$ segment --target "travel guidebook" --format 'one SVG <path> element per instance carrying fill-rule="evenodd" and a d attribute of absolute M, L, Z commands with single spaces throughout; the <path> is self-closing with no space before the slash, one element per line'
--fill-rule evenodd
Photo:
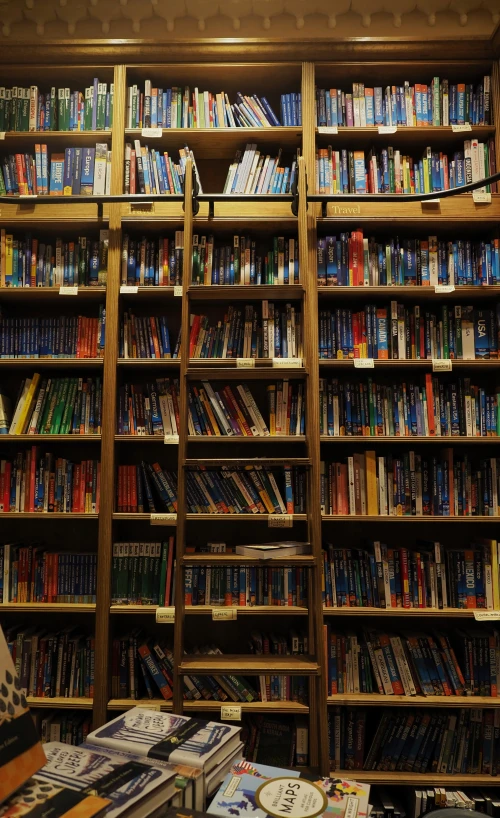
<path fill-rule="evenodd" d="M 248 818 L 314 818 L 321 815 L 325 818 L 368 818 L 370 811 L 368 801 L 370 786 L 358 782 L 340 778 L 318 778 L 307 776 L 296 770 L 290 770 L 242 760 L 234 764 L 207 810 L 209 814 L 239 818 L 243 816 Z"/>

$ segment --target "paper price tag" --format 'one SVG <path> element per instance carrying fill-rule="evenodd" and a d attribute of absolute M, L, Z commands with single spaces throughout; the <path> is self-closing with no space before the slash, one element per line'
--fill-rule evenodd
<path fill-rule="evenodd" d="M 473 201 L 476 203 L 491 203 L 491 193 L 478 190 L 474 190 L 472 193 Z"/>
<path fill-rule="evenodd" d="M 37 194 L 20 194 L 19 197 L 19 199 L 25 200 L 29 200 L 38 198 Z"/>
<path fill-rule="evenodd" d="M 500 620 L 500 611 L 496 610 L 473 610 L 475 621 L 489 621 Z"/>
<path fill-rule="evenodd" d="M 381 134 L 393 134 L 397 132 L 397 126 L 395 125 L 379 125 L 378 128 L 378 133 Z"/>
<path fill-rule="evenodd" d="M 141 707 L 157 711 L 161 711 L 161 702 L 156 702 L 152 701 L 144 702 L 141 701 Z"/>
<path fill-rule="evenodd" d="M 167 444 L 174 445 L 179 443 L 179 435 L 175 434 L 166 434 L 164 437 L 164 444 L 169 445 Z"/>
<path fill-rule="evenodd" d="M 338 127 L 336 126 L 321 126 L 319 127 L 318 128 L 318 133 L 321 134 L 338 134 Z"/>
<path fill-rule="evenodd" d="M 273 514 L 268 516 L 268 527 L 273 528 L 291 528 L 293 525 L 293 515 L 289 514 Z"/>
<path fill-rule="evenodd" d="M 136 285 L 121 285 L 120 288 L 120 294 L 137 294 L 138 292 L 138 286 Z"/>
<path fill-rule="evenodd" d="M 470 123 L 465 123 L 461 124 L 451 124 L 452 132 L 456 133 L 465 132 L 469 132 L 472 130 L 471 125 Z"/>
<path fill-rule="evenodd" d="M 173 624 L 175 620 L 175 607 L 158 607 L 156 610 L 156 623 L 165 624 Z"/>
<path fill-rule="evenodd" d="M 221 707 L 221 711 L 220 716 L 221 720 L 229 720 L 240 721 L 242 716 L 242 709 L 241 705 L 226 705 Z"/>
<path fill-rule="evenodd" d="M 301 368 L 303 364 L 302 363 L 302 358 L 272 358 L 272 364 L 274 368 Z"/>
<path fill-rule="evenodd" d="M 422 201 L 421 204 L 424 205 L 422 206 L 432 204 L 430 205 L 436 204 L 440 204 L 440 198 L 432 198 Z"/>
<path fill-rule="evenodd" d="M 151 513 L 150 518 L 150 525 L 169 525 L 177 523 L 177 514 L 173 513 Z"/>
<path fill-rule="evenodd" d="M 174 297 L 182 297 L 183 295 L 183 289 L 182 285 L 175 285 L 174 288 Z"/>
<path fill-rule="evenodd" d="M 362 369 L 366 368 L 373 369 L 374 367 L 374 358 L 354 358 L 354 367 Z"/>
<path fill-rule="evenodd" d="M 233 620 L 237 620 L 237 609 L 229 606 L 227 607 L 219 607 L 212 608 L 212 621 Z"/>
<path fill-rule="evenodd" d="M 448 371 L 452 371 L 452 359 L 432 359 L 432 372 Z"/>
<path fill-rule="evenodd" d="M 0 139 L 1 141 L 5 140 L 6 136 L 6 132 L 0 132 Z"/>
<path fill-rule="evenodd" d="M 236 368 L 246 369 L 255 368 L 255 358 L 236 358 Z"/>
<path fill-rule="evenodd" d="M 73 285 L 75 286 L 60 286 L 59 291 L 59 295 L 76 296 L 78 295 L 78 285 Z"/>
<path fill-rule="evenodd" d="M 154 128 L 148 127 L 150 128 L 142 128 L 141 135 L 142 137 L 151 138 L 160 138 L 162 135 L 162 128 Z"/>
<path fill-rule="evenodd" d="M 439 285 L 435 285 L 435 293 L 438 294 L 440 293 L 443 294 L 451 293 L 455 291 L 455 285 L 453 284 L 448 284 L 444 285 L 443 284 Z"/>

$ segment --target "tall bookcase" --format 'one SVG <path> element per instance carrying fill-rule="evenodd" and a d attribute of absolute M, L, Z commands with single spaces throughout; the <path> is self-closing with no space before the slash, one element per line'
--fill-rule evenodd
<path fill-rule="evenodd" d="M 386 303 L 395 298 L 410 302 L 443 298 L 429 288 L 316 288 L 316 237 L 360 226 L 374 232 L 407 231 L 496 230 L 500 214 L 500 195 L 494 194 L 490 204 L 475 204 L 469 195 L 443 199 L 438 205 L 413 202 L 329 202 L 325 208 L 306 199 L 314 191 L 315 149 L 331 143 L 343 147 L 390 143 L 420 149 L 429 144 L 446 145 L 464 137 L 448 128 L 404 128 L 391 137 L 379 135 L 376 128 L 341 129 L 338 135 L 321 135 L 315 127 L 315 87 L 348 87 L 354 80 L 383 85 L 424 76 L 470 77 L 470 82 L 491 72 L 494 123 L 500 122 L 499 70 L 492 43 L 465 42 L 417 45 L 342 43 L 331 53 L 322 45 L 303 43 L 297 53 L 285 44 L 182 44 L 141 50 L 141 44 L 91 46 L 83 43 L 35 47 L 26 65 L 22 52 L 11 45 L 0 56 L 0 83 L 57 85 L 59 73 L 83 86 L 97 76 L 114 82 L 114 117 L 112 133 L 7 134 L 0 151 L 44 140 L 50 149 L 105 140 L 112 146 L 111 195 L 123 193 L 124 143 L 141 135 L 125 128 L 126 88 L 147 78 L 174 85 L 223 88 L 233 96 L 238 90 L 267 95 L 275 104 L 281 93 L 302 90 L 302 128 L 164 131 L 154 144 L 174 153 L 186 143 L 194 151 L 205 193 L 219 192 L 235 150 L 254 140 L 260 148 L 282 148 L 285 154 L 301 149 L 298 216 L 292 215 L 290 201 L 201 203 L 198 214 L 192 214 L 191 175 L 187 175 L 185 200 L 113 201 L 99 209 L 93 201 L 52 206 L 40 199 L 0 203 L 0 226 L 52 235 L 110 229 L 107 288 L 79 289 L 78 296 L 63 300 L 56 290 L 0 290 L 0 303 L 20 314 L 65 310 L 84 312 L 99 303 L 106 304 L 106 341 L 104 360 L 76 362 L 79 371 L 103 370 L 104 386 L 102 436 L 32 439 L 64 453 L 86 451 L 86 442 L 101 458 L 100 511 L 98 515 L 1 514 L 2 540 L 41 537 L 50 545 L 98 551 L 97 605 L 0 605 L 1 622 L 43 623 L 48 628 L 80 623 L 96 634 L 95 690 L 93 699 L 36 699 L 29 702 L 36 707 L 83 708 L 93 712 L 94 726 L 138 702 L 110 698 L 110 647 L 114 635 L 131 626 L 168 634 L 174 644 L 176 672 L 173 702 L 160 704 L 178 712 L 220 715 L 220 703 L 182 700 L 182 676 L 189 673 L 297 674 L 309 677 L 309 706 L 286 701 L 242 704 L 243 712 L 288 713 L 309 716 L 310 765 L 328 773 L 327 708 L 333 706 L 435 707 L 451 700 L 344 694 L 326 700 L 323 624 L 328 621 L 342 628 L 364 627 L 375 621 L 389 630 L 424 620 L 430 630 L 445 617 L 459 623 L 471 615 L 469 611 L 342 608 L 321 609 L 322 540 L 354 544 L 365 537 L 394 540 L 414 534 L 430 539 L 443 537 L 445 543 L 466 543 L 472 531 L 494 539 L 498 518 L 322 517 L 320 505 L 320 460 L 374 448 L 382 454 L 390 449 L 393 438 L 320 438 L 319 428 L 319 377 L 351 372 L 353 361 L 318 361 L 318 309 L 331 304 Z M 291 537 L 311 541 L 312 555 L 293 559 L 309 571 L 309 608 L 242 608 L 233 622 L 213 622 L 210 607 L 186 608 L 182 597 L 185 565 L 242 562 L 240 557 L 185 553 L 186 543 L 201 544 L 208 540 L 263 541 L 273 536 L 266 517 L 195 515 L 185 513 L 185 471 L 198 463 L 247 463 L 256 456 L 269 463 L 296 463 L 307 467 L 307 514 L 294 516 Z M 287 377 L 304 381 L 306 398 L 306 436 L 267 439 L 249 447 L 249 440 L 191 438 L 188 434 L 186 383 L 208 377 L 215 381 L 265 382 Z M 300 303 L 305 320 L 303 367 L 274 370 L 268 360 L 257 360 L 254 369 L 238 370 L 234 361 L 189 359 L 189 315 L 199 307 L 208 312 L 219 304 L 258 302 L 265 298 Z M 301 277 L 299 286 L 191 287 L 191 248 L 193 232 L 231 235 L 241 230 L 262 235 L 298 235 Z M 115 541 L 160 539 L 176 533 L 175 622 L 157 625 L 153 608 L 111 605 L 112 546 Z M 165 445 L 162 439 L 129 438 L 116 435 L 117 389 L 126 377 L 145 379 L 161 375 L 180 378 L 180 431 L 178 444 Z M 183 294 L 173 287 L 139 287 L 137 293 L 120 292 L 122 235 L 176 230 L 184 230 Z M 177 518 L 152 529 L 150 515 L 115 512 L 117 466 L 150 457 L 179 474 Z M 170 361 L 119 358 L 120 321 L 125 308 L 141 314 L 167 314 L 174 328 L 182 327 L 181 357 Z M 309 632 L 308 656 L 261 657 L 238 652 L 251 627 L 284 628 L 291 622 Z M 75 360 L 0 360 L 2 375 L 13 382 L 28 370 L 71 372 Z M 185 646 L 196 638 L 219 642 L 227 654 L 210 657 L 185 655 Z M 423 779 L 416 774 L 358 772 L 360 780 L 413 785 Z M 428 371 L 429 361 L 375 361 L 375 366 L 399 377 L 405 369 Z M 425 775 L 426 784 L 496 783 L 495 777 Z M 455 366 L 495 379 L 498 361 L 466 361 Z M 445 297 L 452 299 L 500 297 L 496 289 L 464 287 Z M 452 703 L 464 707 L 500 707 L 500 700 L 475 698 Z M 1 436 L 1 451 L 19 451 L 29 440 Z M 500 132 L 494 126 L 473 129 L 478 136 L 495 134 L 496 155 L 500 156 Z M 404 449 L 415 443 L 414 437 L 397 442 Z M 456 61 L 456 48 L 468 62 Z"/>

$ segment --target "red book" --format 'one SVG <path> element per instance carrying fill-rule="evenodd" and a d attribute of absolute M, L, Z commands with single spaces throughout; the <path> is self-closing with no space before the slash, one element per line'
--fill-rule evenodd
<path fill-rule="evenodd" d="M 80 490 L 78 508 L 78 513 L 85 513 L 85 498 L 86 492 L 87 470 L 87 461 L 81 461 L 80 482 Z"/>
<path fill-rule="evenodd" d="M 24 175 L 23 170 L 22 154 L 15 154 L 16 166 L 16 172 L 17 182 L 19 190 L 19 195 L 24 195 L 28 194 L 27 186 Z"/>
<path fill-rule="evenodd" d="M 137 193 L 136 188 L 136 153 L 133 148 L 130 155 L 130 193 L 133 194 Z"/>
<path fill-rule="evenodd" d="M 193 321 L 193 323 L 191 327 L 189 343 L 189 357 L 193 357 L 193 355 L 196 345 L 201 320 L 201 316 L 195 314 Z"/>
<path fill-rule="evenodd" d="M 402 589 L 403 591 L 402 596 L 403 608 L 411 608 L 410 600 L 409 585 L 408 560 L 408 550 L 403 548 L 400 551 L 400 565 L 402 584 Z"/>
<path fill-rule="evenodd" d="M 432 373 L 426 373 L 426 394 L 427 410 L 429 434 L 431 436 L 435 436 L 434 407 L 433 384 Z"/>
<path fill-rule="evenodd" d="M 129 467 L 129 476 L 130 494 L 130 498 L 127 497 L 127 502 L 130 506 L 130 510 L 133 512 L 138 512 L 137 476 L 137 472 L 136 467 L 133 465 Z"/>

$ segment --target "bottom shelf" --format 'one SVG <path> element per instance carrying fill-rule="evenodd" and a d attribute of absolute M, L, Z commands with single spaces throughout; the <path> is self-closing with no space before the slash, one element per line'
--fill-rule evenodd
<path fill-rule="evenodd" d="M 223 702 L 200 700 L 195 701 L 186 701 L 182 704 L 185 712 L 194 711 L 207 711 L 220 712 L 221 706 L 230 705 L 241 706 L 243 712 L 258 713 L 267 713 L 272 712 L 300 714 L 306 714 L 310 711 L 308 706 L 294 702 L 282 702 L 278 701 L 268 702 Z M 130 709 L 137 706 L 149 706 L 150 707 L 160 705 L 161 711 L 168 711 L 172 709 L 172 701 L 143 699 L 142 700 L 120 699 L 111 699 L 108 704 L 108 710 L 121 710 Z"/>
<path fill-rule="evenodd" d="M 92 709 L 93 705 L 93 699 L 84 697 L 55 697 L 51 698 L 47 697 L 41 697 L 27 696 L 27 704 L 33 707 L 54 708 L 58 709 L 62 708 L 67 709 Z"/>
<path fill-rule="evenodd" d="M 463 787 L 467 785 L 500 785 L 500 778 L 481 774 L 452 774 L 411 773 L 396 771 L 392 772 L 378 771 L 348 770 L 337 770 L 330 773 L 332 778 L 346 778 L 364 783 L 390 785 L 407 785 L 438 786 Z"/>

